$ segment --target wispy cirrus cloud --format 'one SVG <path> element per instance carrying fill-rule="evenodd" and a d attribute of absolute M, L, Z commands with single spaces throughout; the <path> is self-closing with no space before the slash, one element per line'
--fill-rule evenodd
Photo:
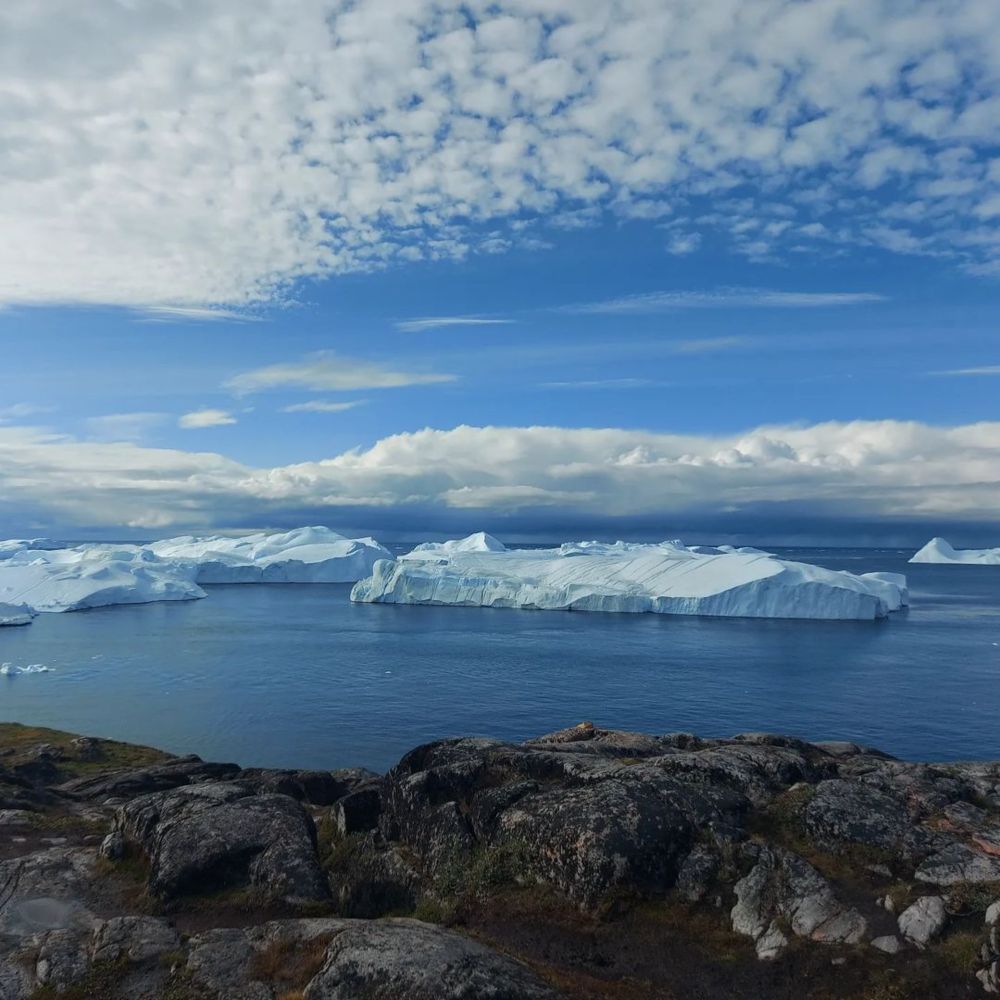
<path fill-rule="evenodd" d="M 18 403 L 0 407 L 0 421 L 13 419 L 17 420 L 52 412 L 56 409 L 52 406 L 27 403 Z"/>
<path fill-rule="evenodd" d="M 1000 376 L 1000 365 L 985 366 L 946 370 L 931 372 L 932 375 L 957 377 L 968 376 Z"/>
<path fill-rule="evenodd" d="M 169 419 L 169 414 L 158 412 L 128 412 L 89 417 L 84 423 L 89 435 L 95 439 L 111 441 L 139 441 L 153 430 L 165 424 Z"/>
<path fill-rule="evenodd" d="M 237 418 L 228 411 L 220 409 L 208 408 L 183 414 L 176 423 L 182 429 L 191 430 L 233 425 L 237 423 Z"/>
<path fill-rule="evenodd" d="M 240 395 L 280 388 L 292 388 L 316 391 L 349 391 L 393 388 L 454 382 L 458 377 L 450 374 L 398 370 L 375 362 L 345 357 L 327 350 L 301 360 L 265 366 L 235 375 L 224 383 L 224 387 Z"/>
<path fill-rule="evenodd" d="M 453 327 L 466 327 L 508 325 L 513 324 L 515 320 L 503 318 L 489 318 L 470 316 L 441 316 L 410 319 L 396 322 L 394 327 L 403 332 L 421 332 L 435 329 Z"/>
<path fill-rule="evenodd" d="M 363 400 L 337 401 L 314 400 L 282 407 L 282 412 L 289 413 L 340 413 L 363 405 L 368 401 Z"/>
<path fill-rule="evenodd" d="M 259 322 L 259 317 L 243 312 L 229 309 L 186 306 L 154 306 L 143 307 L 137 311 L 142 319 L 147 322 Z"/>
<path fill-rule="evenodd" d="M 709 291 L 661 291 L 642 293 L 588 303 L 579 303 L 558 307 L 558 311 L 577 314 L 605 314 L 652 313 L 691 309 L 761 308 L 802 309 L 858 306 L 886 301 L 886 296 L 869 292 L 808 292 L 745 288 L 723 288 Z"/>

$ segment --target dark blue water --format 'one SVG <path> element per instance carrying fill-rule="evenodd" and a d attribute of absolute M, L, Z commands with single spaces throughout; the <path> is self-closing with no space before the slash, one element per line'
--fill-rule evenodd
<path fill-rule="evenodd" d="M 0 630 L 0 661 L 47 664 L 53 672 L 0 678 L 0 718 L 134 741 L 246 764 L 327 768 L 356 764 L 383 770 L 418 742 L 464 733 L 520 739 L 588 719 L 601 726 L 720 735 L 764 729 L 809 737 L 855 739 L 912 759 L 1000 758 L 1000 568 L 905 565 L 908 551 L 802 550 L 788 555 L 837 569 L 905 571 L 911 582 L 911 611 L 878 623 L 820 623 L 349 604 L 347 586 L 214 586 L 206 600 L 39 616 L 28 628 Z"/>

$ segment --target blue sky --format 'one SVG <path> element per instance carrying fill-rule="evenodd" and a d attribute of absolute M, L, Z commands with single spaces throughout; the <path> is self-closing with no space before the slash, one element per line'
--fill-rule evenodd
<path fill-rule="evenodd" d="M 111 0 L 45 17 L 17 0 L 0 17 L 5 108 L 0 217 L 9 236 L 0 257 L 0 525 L 5 532 L 162 533 L 312 520 L 379 531 L 478 527 L 555 533 L 563 524 L 625 533 L 706 522 L 733 535 L 755 518 L 893 525 L 987 531 L 1000 500 L 1000 233 L 1000 70 L 1000 14 L 991 4 L 833 0 L 623 4 L 537 0 L 465 5 L 305 2 L 295 10 L 264 0 L 245 5 L 152 3 L 140 12 Z M 52 55 L 89 34 L 71 68 Z M 202 49 L 216 53 L 210 72 L 195 58 Z"/>

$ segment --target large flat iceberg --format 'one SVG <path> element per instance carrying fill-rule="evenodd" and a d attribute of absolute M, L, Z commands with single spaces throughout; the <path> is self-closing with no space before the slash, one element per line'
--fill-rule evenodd
<path fill-rule="evenodd" d="M 913 563 L 949 564 L 964 565 L 1000 566 L 1000 548 L 959 550 L 954 549 L 950 543 L 943 538 L 935 537 L 919 550 L 908 562 Z"/>
<path fill-rule="evenodd" d="M 370 577 L 355 584 L 350 598 L 356 602 L 473 606 L 510 608 L 821 620 L 872 620 L 885 617 L 907 603 L 905 578 L 897 574 L 851 574 L 782 559 L 755 551 L 696 552 L 676 541 L 652 544 L 581 542 L 544 550 L 470 551 L 457 544 L 449 548 L 419 549 L 397 559 L 377 562 Z"/>
<path fill-rule="evenodd" d="M 74 611 L 111 605 L 201 598 L 206 593 L 196 584 L 191 566 L 159 559 L 145 550 L 132 546 L 85 545 L 73 548 L 52 550 L 21 550 L 0 561 L 0 604 L 18 606 L 22 613 Z"/>
<path fill-rule="evenodd" d="M 154 554 L 162 558 L 190 563 L 195 569 L 197 583 L 206 584 L 229 583 L 351 583 L 369 575 L 378 559 L 392 559 L 392 554 L 372 538 L 348 538 L 326 527 L 305 527 L 282 533 L 260 533 L 238 537 L 216 536 L 200 537 L 186 536 L 153 542 L 148 548 Z"/>

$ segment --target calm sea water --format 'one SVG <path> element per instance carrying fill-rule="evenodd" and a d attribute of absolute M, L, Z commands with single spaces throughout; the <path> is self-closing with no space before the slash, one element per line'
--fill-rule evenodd
<path fill-rule="evenodd" d="M 911 584 L 911 610 L 878 623 L 820 623 L 349 604 L 347 586 L 212 586 L 209 599 L 40 616 L 28 628 L 0 630 L 0 661 L 50 666 L 52 672 L 0 678 L 0 718 L 139 742 L 241 764 L 329 768 L 356 764 L 384 770 L 416 743 L 458 734 L 520 739 L 589 719 L 599 725 L 657 732 L 683 730 L 711 736 L 765 730 L 870 743 L 902 757 L 917 759 L 1000 758 L 1000 568 L 905 565 L 911 550 L 808 550 L 782 553 L 836 569 L 906 571 Z"/>

